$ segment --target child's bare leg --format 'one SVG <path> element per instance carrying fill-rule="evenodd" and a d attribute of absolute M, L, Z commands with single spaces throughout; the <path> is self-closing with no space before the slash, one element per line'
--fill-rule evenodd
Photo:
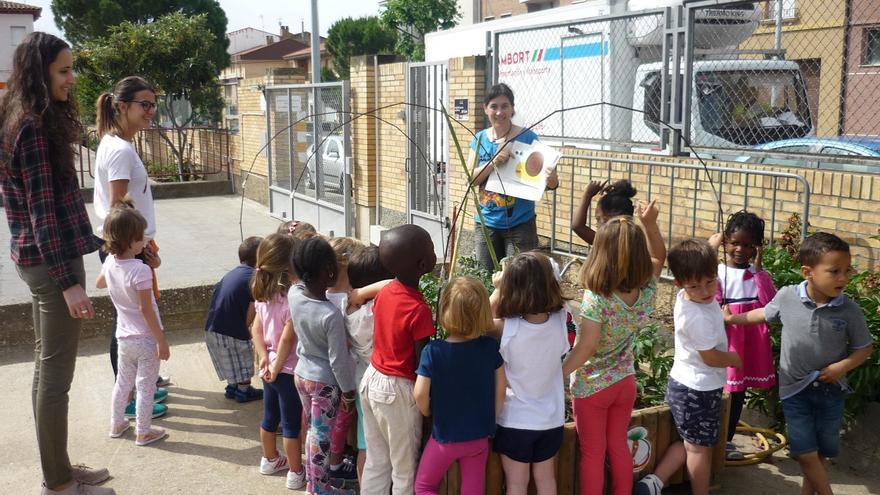
<path fill-rule="evenodd" d="M 358 480 L 362 479 L 363 475 L 363 472 L 366 460 L 366 450 L 359 448 L 357 458 L 357 468 Z"/>
<path fill-rule="evenodd" d="M 283 447 L 288 460 L 289 467 L 292 471 L 297 473 L 301 472 L 303 468 L 302 461 L 302 454 L 300 438 L 283 438 Z"/>
<path fill-rule="evenodd" d="M 530 475 L 529 469 L 531 464 L 518 462 L 502 454 L 501 459 L 505 477 L 506 495 L 523 495 L 527 494 Z"/>
<path fill-rule="evenodd" d="M 536 489 L 538 495 L 556 495 L 555 464 L 555 456 L 547 460 L 532 465 L 532 472 L 535 481 Z"/>
<path fill-rule="evenodd" d="M 804 476 L 804 481 L 801 492 L 803 494 L 833 495 L 824 460 L 815 451 L 811 453 L 803 454 L 797 458 Z"/>
<path fill-rule="evenodd" d="M 279 454 L 276 442 L 276 433 L 267 431 L 260 427 L 260 437 L 263 454 L 263 457 L 270 460 L 277 458 Z"/>
<path fill-rule="evenodd" d="M 686 463 L 687 456 L 685 446 L 683 442 L 676 442 L 668 447 L 659 464 L 657 465 L 653 474 L 661 480 L 664 486 L 668 486 L 670 478 Z"/>
<path fill-rule="evenodd" d="M 709 447 L 702 446 L 685 442 L 684 444 L 686 452 L 686 462 L 691 485 L 691 490 L 693 495 L 708 495 L 709 491 L 711 466 L 712 449 Z"/>

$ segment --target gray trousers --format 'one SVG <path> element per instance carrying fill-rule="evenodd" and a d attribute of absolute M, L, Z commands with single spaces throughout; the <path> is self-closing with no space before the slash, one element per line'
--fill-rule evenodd
<path fill-rule="evenodd" d="M 538 244 L 536 220 L 534 217 L 528 221 L 508 229 L 496 229 L 485 227 L 488 234 L 488 241 L 492 243 L 498 261 L 508 256 L 512 256 L 519 253 L 536 249 Z M 475 224 L 475 252 L 477 260 L 490 273 L 495 271 L 483 232 L 479 224 Z"/>
<path fill-rule="evenodd" d="M 61 289 L 49 275 L 46 264 L 32 267 L 17 267 L 20 278 L 27 284 L 32 295 L 32 307 L 35 336 L 35 364 L 32 394 L 32 404 L 43 475 L 47 487 L 54 488 L 72 480 L 71 464 L 67 453 L 69 392 L 74 373 L 77 350 L 81 327 L 81 320 L 70 317 Z M 81 285 L 85 288 L 85 272 L 82 257 L 67 262 Z"/>

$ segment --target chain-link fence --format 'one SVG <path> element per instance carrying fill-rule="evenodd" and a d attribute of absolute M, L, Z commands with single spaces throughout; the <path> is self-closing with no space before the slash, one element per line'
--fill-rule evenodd
<path fill-rule="evenodd" d="M 629 2 L 629 6 L 668 6 L 660 9 L 495 32 L 492 38 L 493 82 L 506 82 L 515 92 L 518 123 L 529 126 L 546 138 L 654 148 L 666 145 L 674 151 L 687 151 L 688 143 L 713 153 L 757 163 L 810 165 L 835 164 L 830 167 L 863 171 L 880 171 L 880 119 L 876 119 L 880 103 L 875 94 L 880 85 L 880 4 L 873 0 L 775 0 L 752 2 L 713 0 L 695 1 L 683 5 L 675 1 Z M 801 161 L 797 153 L 823 156 L 821 160 Z M 684 139 L 678 142 L 669 128 L 679 130 Z M 795 153 L 785 162 L 781 153 Z"/>
<path fill-rule="evenodd" d="M 652 132 L 650 123 L 645 124 L 641 113 L 634 113 L 628 109 L 644 102 L 636 100 L 635 87 L 643 81 L 638 77 L 641 63 L 660 71 L 661 61 L 663 14 L 655 12 L 647 14 L 607 18 L 600 20 L 497 32 L 495 36 L 496 81 L 508 84 L 514 90 L 518 123 L 531 127 L 541 136 L 571 140 L 646 143 L 659 142 L 659 135 Z M 647 112 L 655 114 L 655 104 Z"/>

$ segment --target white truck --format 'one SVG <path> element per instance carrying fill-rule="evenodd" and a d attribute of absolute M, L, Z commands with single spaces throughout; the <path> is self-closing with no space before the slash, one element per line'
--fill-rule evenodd
<path fill-rule="evenodd" d="M 542 137 L 579 141 L 655 146 L 660 142 L 660 119 L 662 76 L 663 15 L 636 15 L 645 9 L 680 5 L 682 0 L 606 0 L 526 14 L 428 34 L 426 38 L 426 60 L 441 60 L 470 55 L 486 55 L 488 39 L 495 39 L 494 56 L 496 82 L 505 82 L 514 90 L 518 124 L 531 125 Z M 736 49 L 755 32 L 764 10 L 756 4 L 746 3 L 734 7 L 696 10 L 692 85 L 690 141 L 696 146 L 719 148 L 748 147 L 779 139 L 801 137 L 814 133 L 804 80 L 797 63 L 761 53 L 741 51 Z M 545 119 L 552 112 L 603 102 L 621 106 L 603 105 L 561 112 Z M 634 16 L 609 18 L 608 15 L 630 14 Z"/>

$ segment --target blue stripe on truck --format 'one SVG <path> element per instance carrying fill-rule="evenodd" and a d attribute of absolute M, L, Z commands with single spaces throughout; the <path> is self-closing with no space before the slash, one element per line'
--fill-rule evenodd
<path fill-rule="evenodd" d="M 602 42 L 574 45 L 564 47 L 564 58 L 568 59 L 592 57 L 607 55 L 609 46 L 607 41 Z M 545 61 L 560 60 L 561 49 L 558 46 L 553 48 L 546 48 L 543 59 Z"/>

